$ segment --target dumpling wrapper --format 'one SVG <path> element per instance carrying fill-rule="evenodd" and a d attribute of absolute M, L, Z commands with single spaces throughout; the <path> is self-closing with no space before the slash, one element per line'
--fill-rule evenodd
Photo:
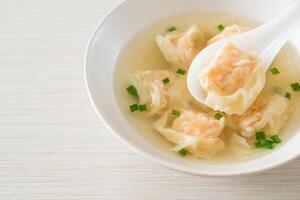
<path fill-rule="evenodd" d="M 216 35 L 207 42 L 207 45 L 209 45 L 213 43 L 222 39 L 223 39 L 237 35 L 244 32 L 248 31 L 248 28 L 239 26 L 235 24 L 234 25 L 225 27 L 225 29 L 220 33 Z"/>
<path fill-rule="evenodd" d="M 288 118 L 289 110 L 289 100 L 282 96 L 276 94 L 272 96 L 260 96 L 256 101 L 240 118 L 239 126 L 242 135 L 246 137 L 250 137 L 254 135 L 258 131 L 265 131 L 266 135 L 272 136 L 278 134 L 280 130 L 283 126 Z"/>
<path fill-rule="evenodd" d="M 149 70 L 145 71 L 138 71 L 130 75 L 130 80 L 131 84 L 135 86 L 138 92 L 139 104 L 147 104 L 148 114 L 151 115 L 161 115 L 168 109 L 169 105 L 179 105 L 183 106 L 183 105 L 187 104 L 189 98 L 192 98 L 188 94 L 187 90 L 184 83 L 184 79 L 178 76 L 173 72 L 166 70 Z M 164 85 L 163 80 L 167 78 L 171 81 Z M 183 99 L 182 96 L 186 96 L 186 99 Z"/>
<path fill-rule="evenodd" d="M 183 68 L 188 69 L 196 55 L 206 46 L 207 41 L 209 37 L 206 29 L 198 25 L 191 28 L 185 32 L 181 33 L 170 33 L 164 36 L 157 36 L 157 45 L 160 49 L 163 55 L 167 62 L 171 64 L 172 67 L 177 68 Z"/>
<path fill-rule="evenodd" d="M 155 123 L 154 128 L 165 137 L 169 141 L 176 145 L 173 151 L 178 151 L 184 148 L 194 155 L 201 158 L 210 158 L 218 152 L 224 148 L 224 143 L 221 137 L 221 135 L 225 125 L 225 119 L 217 120 L 202 113 L 198 113 L 186 110 L 182 110 L 180 116 L 174 119 L 170 112 L 166 112 L 164 116 Z"/>
<path fill-rule="evenodd" d="M 261 62 L 259 58 L 244 52 L 240 50 L 230 43 L 226 43 L 220 50 L 208 66 L 205 67 L 199 74 L 200 83 L 206 94 L 205 104 L 215 110 L 224 112 L 228 114 L 235 114 L 242 115 L 250 106 L 253 103 L 264 87 L 265 83 L 265 73 Z"/>
<path fill-rule="evenodd" d="M 232 153 L 237 156 L 242 160 L 249 159 L 249 156 L 253 156 L 253 154 L 259 153 L 259 150 L 250 146 L 247 140 L 247 139 L 242 136 L 238 135 L 237 133 L 233 133 L 230 139 L 230 143 L 228 147 L 229 148 L 229 152 L 227 153 Z"/>

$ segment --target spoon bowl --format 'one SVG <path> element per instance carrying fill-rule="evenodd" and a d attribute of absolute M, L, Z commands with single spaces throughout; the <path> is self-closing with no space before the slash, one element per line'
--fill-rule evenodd
<path fill-rule="evenodd" d="M 187 82 L 188 88 L 192 96 L 198 101 L 203 104 L 205 104 L 206 92 L 202 87 L 200 83 L 199 76 L 204 67 L 208 66 L 217 53 L 228 41 L 244 52 L 253 53 L 259 57 L 263 65 L 264 71 L 266 72 L 276 56 L 287 41 L 290 39 L 300 26 L 300 3 L 295 3 L 295 5 L 290 9 L 284 12 L 281 16 L 277 17 L 261 26 L 258 27 L 250 31 L 231 37 L 218 41 L 210 45 L 199 53 L 195 58 L 192 63 L 189 70 L 188 75 Z"/>

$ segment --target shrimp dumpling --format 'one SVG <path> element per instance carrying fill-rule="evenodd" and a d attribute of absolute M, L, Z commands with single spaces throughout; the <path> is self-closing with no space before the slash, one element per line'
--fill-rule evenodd
<path fill-rule="evenodd" d="M 225 29 L 220 33 L 211 38 L 207 43 L 208 45 L 220 40 L 226 38 L 237 35 L 244 32 L 248 30 L 248 28 L 239 26 L 235 24 L 234 25 L 225 27 Z"/>
<path fill-rule="evenodd" d="M 199 76 L 201 85 L 206 94 L 205 104 L 215 110 L 222 111 L 228 114 L 243 114 L 255 100 L 265 85 L 265 75 L 263 67 L 259 58 L 246 53 L 240 50 L 231 43 L 226 43 L 209 64 L 201 71 Z"/>
<path fill-rule="evenodd" d="M 164 113 L 170 104 L 175 105 L 183 104 L 185 101 L 181 103 L 182 98 L 181 98 L 184 94 L 188 99 L 187 91 L 182 83 L 184 81 L 177 77 L 177 75 L 173 72 L 165 70 L 150 70 L 146 71 L 138 71 L 131 75 L 130 78 L 131 83 L 137 88 L 139 100 L 139 104 L 146 104 L 150 115 L 159 115 Z"/>
<path fill-rule="evenodd" d="M 255 134 L 256 131 L 260 131 L 262 130 L 266 131 L 266 134 L 270 136 L 276 135 L 282 127 L 286 121 L 288 116 L 289 100 L 286 98 L 277 94 L 272 96 L 271 95 L 267 96 L 260 96 L 255 102 L 240 118 L 239 126 L 241 133 L 244 137 L 250 137 Z"/>
<path fill-rule="evenodd" d="M 157 44 L 167 62 L 171 64 L 172 67 L 182 67 L 188 69 L 190 65 L 195 57 L 206 45 L 208 38 L 206 29 L 198 25 L 197 25 L 182 33 L 171 33 L 164 36 L 157 36 Z"/>
<path fill-rule="evenodd" d="M 198 157 L 205 158 L 209 158 L 224 148 L 224 143 L 221 137 L 225 124 L 225 119 L 217 120 L 203 113 L 190 111 L 188 110 L 183 110 L 180 116 L 174 119 L 174 117 L 170 115 L 170 112 L 165 113 L 163 117 L 156 122 L 155 126 L 156 130 L 162 134 L 165 138 L 177 146 L 173 150 L 178 151 L 184 148 L 194 155 Z"/>

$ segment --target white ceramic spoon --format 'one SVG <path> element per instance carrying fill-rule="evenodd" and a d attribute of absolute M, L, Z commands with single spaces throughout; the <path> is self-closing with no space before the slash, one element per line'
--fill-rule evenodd
<path fill-rule="evenodd" d="M 224 39 L 212 44 L 200 52 L 193 61 L 191 65 L 189 70 L 187 82 L 188 88 L 193 97 L 201 103 L 205 104 L 206 93 L 200 84 L 199 75 L 203 67 L 207 66 L 216 54 L 226 42 L 230 42 L 240 49 L 246 52 L 256 52 L 256 55 L 258 55 L 262 61 L 265 71 L 267 71 L 270 65 L 280 50 L 283 46 L 293 35 L 300 26 L 300 3 L 295 3 L 295 6 L 289 10 L 285 12 L 280 16 L 250 31 L 243 33 L 239 35 Z"/>

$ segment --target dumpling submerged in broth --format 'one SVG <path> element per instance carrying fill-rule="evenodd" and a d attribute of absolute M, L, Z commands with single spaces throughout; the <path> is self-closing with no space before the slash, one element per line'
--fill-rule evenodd
<path fill-rule="evenodd" d="M 218 120 L 203 113 L 186 110 L 183 110 L 179 117 L 172 116 L 170 112 L 165 113 L 165 114 L 162 118 L 158 120 L 154 126 L 158 132 L 159 132 L 166 138 L 173 143 L 177 145 L 173 150 L 178 151 L 184 148 L 194 155 L 198 157 L 205 158 L 209 158 L 224 148 L 224 143 L 221 137 L 225 124 L 225 118 Z"/>
<path fill-rule="evenodd" d="M 206 29 L 198 25 L 197 25 L 182 33 L 170 33 L 164 36 L 157 36 L 157 44 L 165 58 L 167 62 L 171 64 L 171 66 L 176 68 L 181 67 L 188 69 L 190 65 L 195 57 L 206 45 L 207 41 L 209 37 Z"/>
<path fill-rule="evenodd" d="M 265 75 L 264 70 L 259 58 L 244 52 L 240 50 L 230 43 L 226 43 L 209 64 L 209 65 L 202 70 L 199 76 L 201 85 L 206 94 L 206 98 L 205 102 L 211 109 L 222 111 L 228 114 L 243 114 L 255 100 L 265 85 Z"/>
<path fill-rule="evenodd" d="M 179 77 L 173 72 L 166 70 L 148 70 L 146 71 L 138 71 L 130 75 L 130 80 L 133 85 L 137 88 L 139 101 L 140 104 L 146 104 L 150 115 L 161 115 L 168 108 L 170 104 L 175 105 L 181 105 L 185 104 L 186 100 L 181 102 L 182 98 L 180 97 L 184 96 L 189 100 L 189 96 L 185 87 L 184 86 L 184 80 Z"/>
<path fill-rule="evenodd" d="M 244 32 L 248 30 L 248 28 L 239 26 L 240 25 L 233 24 L 235 25 L 225 27 L 225 29 L 220 33 L 210 39 L 207 44 L 208 44 L 208 45 L 225 38 L 231 37 L 239 34 Z"/>
<path fill-rule="evenodd" d="M 289 100 L 283 96 L 277 95 L 264 95 L 260 96 L 250 108 L 240 117 L 239 126 L 241 133 L 244 137 L 250 137 L 254 135 L 256 131 L 264 130 L 268 136 L 272 136 L 277 134 L 282 127 L 286 121 L 288 116 Z"/>

